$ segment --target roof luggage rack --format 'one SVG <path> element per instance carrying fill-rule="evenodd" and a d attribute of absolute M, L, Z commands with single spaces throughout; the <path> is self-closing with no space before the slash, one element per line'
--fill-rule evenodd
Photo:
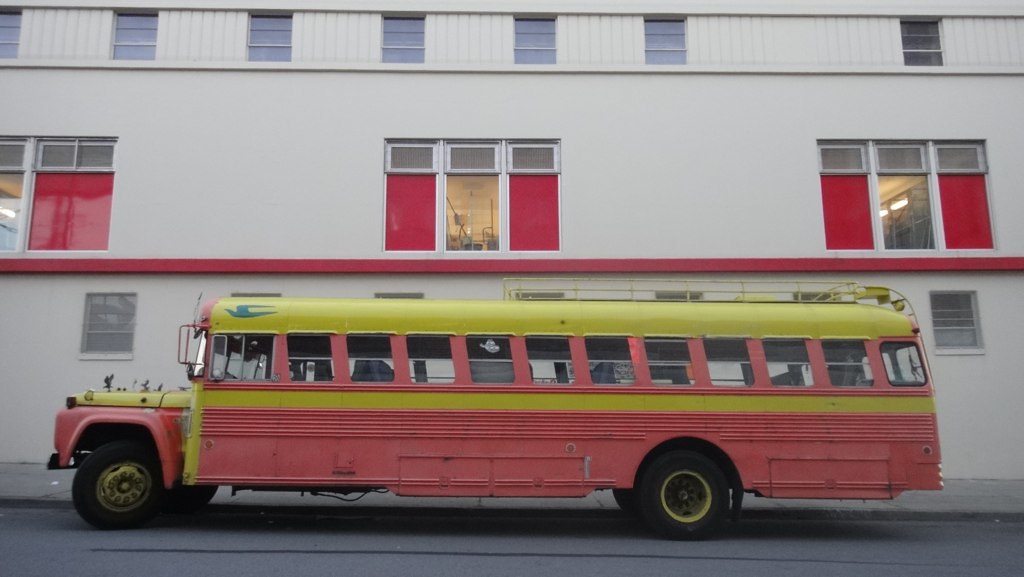
<path fill-rule="evenodd" d="M 585 301 L 716 302 L 793 302 L 816 303 L 852 303 L 863 300 L 872 300 L 881 305 L 890 305 L 897 310 L 902 310 L 906 300 L 902 295 L 885 287 L 863 286 L 855 282 L 801 281 L 727 281 L 703 280 L 587 278 L 508 278 L 503 281 L 504 299 L 509 300 Z"/>

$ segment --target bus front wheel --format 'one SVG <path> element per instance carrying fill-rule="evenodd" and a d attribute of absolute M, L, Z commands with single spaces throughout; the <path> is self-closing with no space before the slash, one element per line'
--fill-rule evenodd
<path fill-rule="evenodd" d="M 72 484 L 72 498 L 75 509 L 84 520 L 96 527 L 103 529 L 122 529 L 138 527 L 158 514 L 163 501 L 164 493 L 160 464 L 152 450 L 140 443 L 132 441 L 115 441 L 99 447 L 87 457 L 77 471 Z"/>
<path fill-rule="evenodd" d="M 671 539 L 688 540 L 704 539 L 710 536 L 720 527 L 728 512 L 728 486 L 725 476 L 714 462 L 703 455 L 689 451 L 673 451 L 658 458 L 650 465 L 643 476 L 638 497 L 639 509 L 644 522 L 656 532 Z"/>

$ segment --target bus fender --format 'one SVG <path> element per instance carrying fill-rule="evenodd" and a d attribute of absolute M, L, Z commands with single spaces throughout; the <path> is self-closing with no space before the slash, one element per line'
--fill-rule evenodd
<path fill-rule="evenodd" d="M 58 413 L 55 430 L 55 453 L 50 459 L 48 467 L 58 469 L 78 467 L 79 462 L 71 463 L 77 453 L 92 451 L 104 444 L 118 440 L 142 440 L 152 444 L 160 460 L 164 486 L 171 489 L 181 477 L 183 469 L 182 436 L 180 425 L 182 410 L 177 408 L 168 409 L 90 406 L 64 410 Z"/>

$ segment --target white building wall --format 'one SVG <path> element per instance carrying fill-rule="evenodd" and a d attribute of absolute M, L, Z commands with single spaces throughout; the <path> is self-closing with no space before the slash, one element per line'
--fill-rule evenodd
<path fill-rule="evenodd" d="M 106 59 L 110 57 L 114 13 L 109 10 L 81 9 L 42 9 L 40 10 L 26 10 L 23 16 L 21 42 L 19 48 L 19 59 L 85 60 Z"/>
<path fill-rule="evenodd" d="M 301 12 L 294 15 L 293 34 L 293 62 L 329 62 L 376 63 L 380 61 L 382 24 L 380 15 L 372 13 L 324 12 Z"/>
<path fill-rule="evenodd" d="M 510 15 L 482 14 L 431 14 L 425 18 L 425 60 L 427 64 L 474 65 L 510 65 L 513 61 L 514 20 Z M 379 60 L 379 50 L 371 56 L 374 61 Z"/>
<path fill-rule="evenodd" d="M 501 298 L 499 276 L 525 262 L 604 262 L 610 259 L 702 259 L 732 270 L 760 259 L 810 259 L 841 272 L 747 273 L 742 278 L 844 278 L 895 286 L 916 305 L 935 375 L 946 472 L 949 477 L 1024 478 L 1024 430 L 1015 424 L 1024 361 L 1016 349 L 1024 312 L 1021 271 L 987 272 L 985 259 L 1024 257 L 1024 238 L 1015 225 L 1024 208 L 1020 155 L 1024 141 L 1024 7 L 1017 1 L 907 0 L 883 3 L 766 0 L 761 2 L 558 0 L 553 2 L 387 1 L 117 1 L 25 0 L 13 6 L 23 13 L 19 58 L 1 62 L 0 102 L 0 136 L 116 137 L 117 141 L 109 251 L 0 253 L 0 294 L 5 305 L 0 334 L 0 390 L 19 402 L 0 404 L 0 461 L 40 461 L 48 454 L 53 414 L 66 394 L 101 385 L 104 375 L 114 374 L 116 387 L 144 381 L 170 388 L 186 384 L 175 362 L 176 326 L 190 321 L 199 293 L 272 292 L 295 296 L 370 296 L 376 292 L 424 292 L 429 297 Z M 394 139 L 548 139 L 560 142 L 561 251 L 541 254 L 384 253 L 384 141 Z M 816 144 L 818 140 L 984 140 L 995 248 L 983 251 L 826 251 Z M 139 302 L 134 351 L 130 360 L 85 360 L 78 354 L 87 292 L 135 292 Z M 934 290 L 976 290 L 985 346 L 971 355 L 934 350 L 927 294 Z M 264 259 L 370 262 L 384 272 L 396 260 L 468 264 L 457 274 L 252 274 L 223 272 Z M 213 272 L 205 274 L 9 274 L 7 263 L 83 258 L 116 264 L 188 259 Z M 295 11 L 291 63 L 247 62 L 248 11 Z M 110 61 L 115 13 L 147 8 L 161 14 L 155 62 Z M 381 65 L 381 14 L 421 14 L 428 8 L 424 65 Z M 518 14 L 558 16 L 558 65 L 526 67 L 513 65 L 514 16 Z M 899 19 L 906 16 L 941 16 L 945 66 L 927 69 L 903 67 Z M 645 66 L 643 17 L 687 16 L 688 65 Z M 877 273 L 890 257 L 945 263 L 932 271 Z M 480 261 L 499 261 L 491 275 L 466 271 Z M 706 276 L 679 268 L 658 276 Z"/>

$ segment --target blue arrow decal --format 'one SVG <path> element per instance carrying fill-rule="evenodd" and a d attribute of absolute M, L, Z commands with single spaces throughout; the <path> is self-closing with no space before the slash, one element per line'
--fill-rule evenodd
<path fill-rule="evenodd" d="M 276 310 L 254 310 L 257 309 L 275 309 L 275 306 L 265 305 L 240 305 L 233 309 L 226 309 L 229 315 L 236 318 L 254 318 L 276 314 Z"/>

